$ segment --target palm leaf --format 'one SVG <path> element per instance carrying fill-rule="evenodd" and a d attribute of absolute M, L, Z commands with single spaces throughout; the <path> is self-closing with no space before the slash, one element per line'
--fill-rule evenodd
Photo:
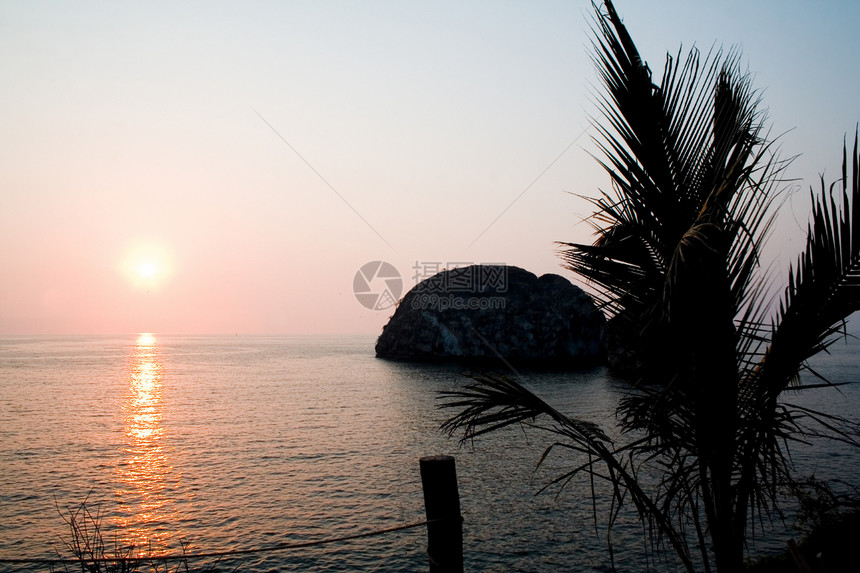
<path fill-rule="evenodd" d="M 843 175 L 840 189 L 836 182 L 827 189 L 822 177 L 820 193 L 816 196 L 812 191 L 813 213 L 807 236 L 806 248 L 789 272 L 788 285 L 781 301 L 769 348 L 760 365 L 760 381 L 771 395 L 776 395 L 797 379 L 797 374 L 806 360 L 826 348 L 836 339 L 834 335 L 844 332 L 844 322 L 850 314 L 860 309 L 860 190 L 858 168 L 858 139 L 855 133 L 854 151 L 851 158 L 852 170 L 849 180 L 847 146 L 843 152 Z"/>
<path fill-rule="evenodd" d="M 563 484 L 582 471 L 591 478 L 593 500 L 595 499 L 594 478 L 605 481 L 611 485 L 613 510 L 610 514 L 610 528 L 625 502 L 629 497 L 639 514 L 658 533 L 657 538 L 668 540 L 688 571 L 694 571 L 685 540 L 671 524 L 671 515 L 662 510 L 642 487 L 630 465 L 623 463 L 623 455 L 631 448 L 613 449 L 611 440 L 596 424 L 565 416 L 519 383 L 504 376 L 484 373 L 471 375 L 474 382 L 463 389 L 441 392 L 441 407 L 460 410 L 458 414 L 447 420 L 441 427 L 451 435 L 462 429 L 461 442 L 468 441 L 483 434 L 516 424 L 527 423 L 564 437 L 568 442 L 550 445 L 540 458 L 539 466 L 547 457 L 553 448 L 560 446 L 587 456 L 588 462 L 557 478 L 549 485 Z M 538 425 L 539 418 L 550 418 L 550 425 Z"/>

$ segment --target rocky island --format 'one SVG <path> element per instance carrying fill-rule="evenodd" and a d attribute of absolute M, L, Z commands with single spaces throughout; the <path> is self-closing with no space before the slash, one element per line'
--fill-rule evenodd
<path fill-rule="evenodd" d="M 588 295 L 565 278 L 554 274 L 536 275 L 519 267 L 502 265 L 472 265 L 443 271 L 419 283 L 405 295 L 379 337 L 376 346 L 376 355 L 382 358 L 413 361 L 459 360 L 464 361 L 498 361 L 501 357 L 513 364 L 540 367 L 574 367 L 600 363 L 605 359 L 605 318 Z"/>

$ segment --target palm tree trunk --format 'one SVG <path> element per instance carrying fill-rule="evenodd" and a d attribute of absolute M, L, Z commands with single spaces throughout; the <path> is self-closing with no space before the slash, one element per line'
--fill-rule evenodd
<path fill-rule="evenodd" d="M 682 262 L 667 279 L 666 317 L 679 362 L 675 367 L 680 382 L 692 405 L 690 425 L 694 433 L 700 468 L 700 484 L 716 570 L 722 573 L 737 571 L 743 566 L 743 535 L 738 535 L 735 526 L 733 476 L 736 444 L 738 375 L 734 318 L 735 314 L 726 261 L 727 247 L 721 222 L 698 222 L 681 241 L 676 257 Z M 690 336 L 698 332 L 704 336 Z"/>

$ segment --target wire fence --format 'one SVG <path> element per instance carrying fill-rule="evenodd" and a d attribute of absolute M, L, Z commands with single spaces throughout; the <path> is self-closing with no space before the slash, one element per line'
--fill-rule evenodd
<path fill-rule="evenodd" d="M 425 456 L 419 462 L 427 520 L 358 533 L 309 541 L 294 541 L 254 548 L 188 554 L 185 543 L 181 554 L 131 556 L 132 546 L 125 555 L 118 552 L 112 556 L 106 555 L 99 521 L 100 513 L 90 513 L 85 500 L 76 511 L 69 508 L 69 516 L 64 518 L 71 531 L 72 541 L 65 544 L 74 558 L 0 558 L 0 566 L 49 566 L 53 572 L 54 567 L 80 565 L 84 571 L 97 572 L 103 568 L 113 571 L 116 565 L 120 571 L 133 571 L 142 564 L 164 564 L 176 562 L 187 565 L 189 561 L 264 554 L 352 541 L 399 532 L 420 527 L 427 527 L 427 557 L 433 571 L 463 572 L 462 523 L 454 457 L 448 456 Z"/>
<path fill-rule="evenodd" d="M 42 558 L 0 558 L 0 565 L 32 565 L 55 566 L 73 565 L 85 562 L 91 564 L 105 564 L 121 562 L 130 564 L 155 562 L 162 563 L 208 559 L 219 559 L 238 556 L 269 553 L 292 550 L 338 543 L 384 535 L 425 526 L 435 523 L 446 521 L 445 519 L 432 519 L 361 533 L 312 541 L 283 543 L 264 547 L 214 552 L 153 555 L 134 557 L 128 556 L 98 557 L 58 558 L 54 559 Z"/>

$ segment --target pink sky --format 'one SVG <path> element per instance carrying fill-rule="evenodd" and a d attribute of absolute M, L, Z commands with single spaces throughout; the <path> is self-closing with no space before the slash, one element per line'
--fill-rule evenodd
<path fill-rule="evenodd" d="M 538 273 L 564 272 L 554 251 L 553 241 L 589 241 L 588 206 L 571 194 L 591 194 L 608 181 L 588 153 L 593 150 L 587 129 L 596 79 L 588 57 L 590 2 L 292 3 L 50 3 L 15 1 L 0 4 L 0 102 L 0 333 L 378 333 L 391 312 L 366 310 L 352 295 L 353 275 L 368 260 L 392 262 L 410 288 L 415 263 L 507 262 Z M 659 78 L 666 52 L 683 46 L 739 45 L 763 97 L 785 155 L 803 154 L 790 171 L 804 190 L 822 171 L 837 176 L 843 135 L 860 119 L 856 68 L 858 7 L 850 3 L 726 2 L 705 6 L 677 0 L 656 3 L 618 2 L 617 6 Z M 797 236 L 806 219 L 806 192 L 791 201 L 781 236 Z M 780 256 L 793 257 L 801 242 L 780 238 Z M 137 272 L 148 261 L 150 277 Z"/>

